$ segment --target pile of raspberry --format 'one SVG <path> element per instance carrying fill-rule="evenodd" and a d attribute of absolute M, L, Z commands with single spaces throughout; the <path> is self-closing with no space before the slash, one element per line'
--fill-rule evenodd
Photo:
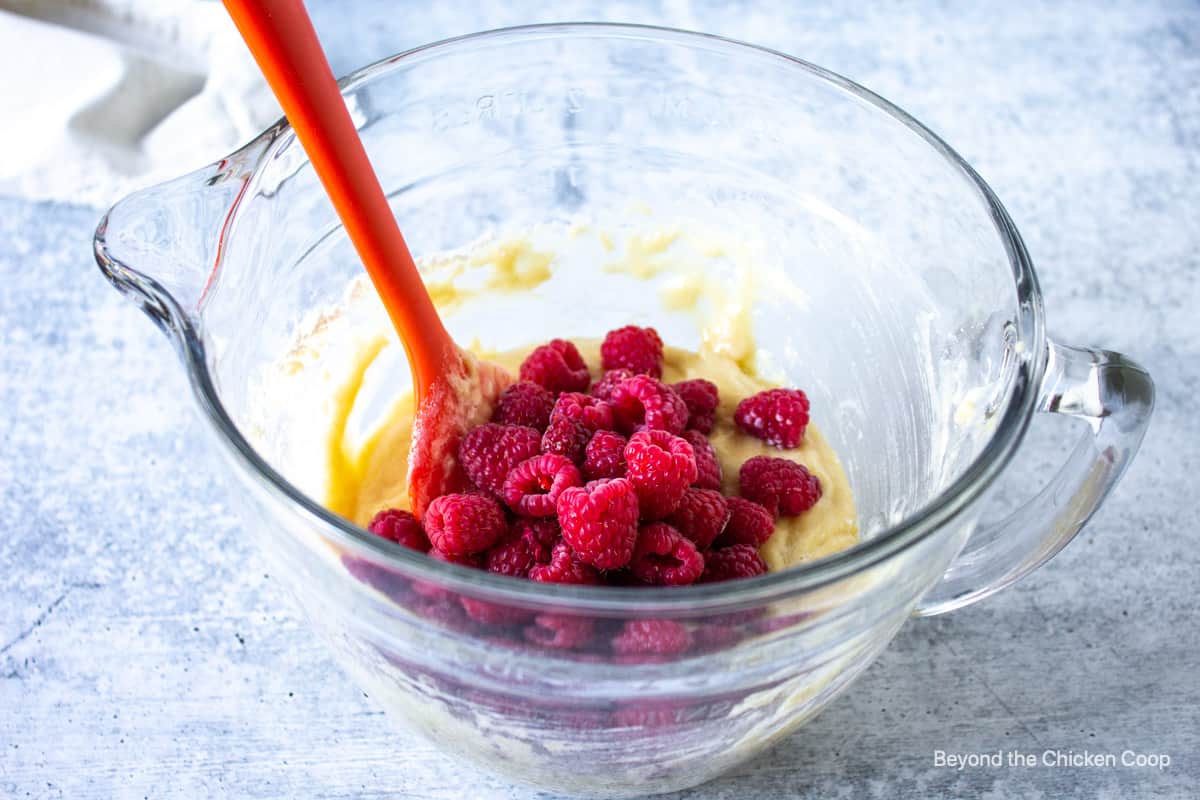
<path fill-rule="evenodd" d="M 723 496 L 721 468 L 708 438 L 714 428 L 719 398 L 717 385 L 700 378 L 669 384 L 662 382 L 663 343 L 655 329 L 629 326 L 608 332 L 601 347 L 602 373 L 596 381 L 573 343 L 558 338 L 535 349 L 520 366 L 520 380 L 504 390 L 490 421 L 466 433 L 457 455 L 470 484 L 465 490 L 434 499 L 421 522 L 402 509 L 381 510 L 368 526 L 373 533 L 443 560 L 533 581 L 571 584 L 677 586 L 751 577 L 767 571 L 758 550 L 773 533 L 777 517 L 799 515 L 811 508 L 822 495 L 819 479 L 793 460 L 763 456 L 750 457 L 738 471 L 739 496 Z M 806 395 L 797 389 L 771 389 L 740 400 L 732 420 L 744 432 L 782 449 L 799 447 L 810 417 Z"/>

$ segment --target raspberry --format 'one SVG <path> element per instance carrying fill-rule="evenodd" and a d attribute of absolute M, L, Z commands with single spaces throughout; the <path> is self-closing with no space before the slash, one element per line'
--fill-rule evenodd
<path fill-rule="evenodd" d="M 561 535 L 557 520 L 521 518 L 515 523 L 507 536 L 486 552 L 485 567 L 488 571 L 513 577 L 525 578 L 533 566 L 549 563 L 553 545 Z"/>
<path fill-rule="evenodd" d="M 421 525 L 410 512 L 398 509 L 386 509 L 377 513 L 368 524 L 368 531 L 383 538 L 421 552 L 427 552 L 431 546 Z"/>
<path fill-rule="evenodd" d="M 632 586 L 644 586 L 632 573 L 627 567 L 618 570 L 608 571 L 604 575 L 607 585 L 612 586 L 621 586 L 625 587 Z"/>
<path fill-rule="evenodd" d="M 626 473 L 626 465 L 624 451 L 628 439 L 612 431 L 601 430 L 596 432 L 586 446 L 582 470 L 583 478 L 588 481 L 600 479 L 624 477 Z"/>
<path fill-rule="evenodd" d="M 654 523 L 640 528 L 631 562 L 631 572 L 642 582 L 647 584 L 675 586 L 691 584 L 699 578 L 704 569 L 705 561 L 693 542 L 686 538 L 676 529 L 666 523 Z"/>
<path fill-rule="evenodd" d="M 668 515 L 676 509 L 689 485 L 698 477 L 694 450 L 686 440 L 657 429 L 636 433 L 632 436 L 624 452 L 627 465 L 627 478 L 637 492 L 641 517 L 645 519 L 657 519 Z"/>
<path fill-rule="evenodd" d="M 600 569 L 618 569 L 630 561 L 637 536 L 638 498 L 633 485 L 625 478 L 591 482 L 585 487 L 569 487 L 558 496 L 557 510 L 564 539 L 580 560 Z"/>
<path fill-rule="evenodd" d="M 479 553 L 489 548 L 506 532 L 507 524 L 503 511 L 495 500 L 478 494 L 449 494 L 436 498 L 427 509 L 424 521 L 429 538 L 437 551 L 452 557 Z"/>
<path fill-rule="evenodd" d="M 459 461 L 470 480 L 477 486 L 496 495 L 501 491 L 504 481 L 513 467 L 525 460 L 539 454 L 542 435 L 532 427 L 486 423 L 470 431 L 463 439 L 459 447 Z"/>
<path fill-rule="evenodd" d="M 688 409 L 682 398 L 670 387 L 653 377 L 646 375 L 635 375 L 613 388 L 611 403 L 618 428 L 624 431 L 632 431 L 640 424 L 649 429 L 665 430 L 673 434 L 681 433 L 685 428 L 688 418 Z"/>
<path fill-rule="evenodd" d="M 421 596 L 433 600 L 446 600 L 453 603 L 457 595 L 453 592 L 439 585 L 424 581 L 414 580 L 411 584 L 412 591 Z M 436 560 L 477 569 L 482 566 L 482 556 L 478 554 L 461 555 L 444 553 L 435 547 L 428 552 L 428 556 Z"/>
<path fill-rule="evenodd" d="M 723 548 L 733 545 L 748 545 L 756 549 L 766 542 L 774 531 L 774 518 L 770 511 L 757 503 L 738 497 L 727 497 L 726 501 L 730 512 L 730 517 L 725 530 L 715 543 L 717 547 Z"/>
<path fill-rule="evenodd" d="M 489 571 L 499 574 L 522 578 L 527 577 L 531 567 L 538 563 L 534 544 L 522 536 L 511 534 L 487 551 L 485 558 L 485 568 Z"/>
<path fill-rule="evenodd" d="M 786 459 L 763 456 L 756 456 L 743 463 L 739 472 L 739 484 L 742 496 L 767 508 L 774 516 L 783 515 L 794 516 L 807 511 L 820 499 L 822 492 L 820 481 L 802 465 Z"/>
<path fill-rule="evenodd" d="M 710 434 L 714 426 L 716 411 L 719 401 L 718 387 L 710 381 L 703 379 L 691 379 L 671 385 L 684 401 L 689 413 L 687 428 L 696 430 L 704 434 Z"/>
<path fill-rule="evenodd" d="M 420 615 L 434 624 L 448 629 L 464 633 L 473 634 L 478 631 L 478 626 L 467 615 L 456 597 L 447 592 L 445 596 L 440 596 L 420 601 L 414 604 L 413 609 Z"/>
<path fill-rule="evenodd" d="M 524 630 L 524 637 L 529 641 L 544 647 L 559 649 L 572 649 L 579 648 L 589 643 L 593 636 L 595 625 L 592 618 L 546 613 L 537 615 L 533 620 L 534 624 L 527 626 Z"/>
<path fill-rule="evenodd" d="M 714 448 L 705 435 L 695 430 L 688 430 L 680 435 L 692 445 L 696 460 L 697 468 L 697 478 L 692 484 L 698 488 L 718 490 L 722 489 L 722 470 Z"/>
<path fill-rule="evenodd" d="M 626 620 L 621 632 L 611 640 L 612 651 L 619 655 L 673 655 L 687 650 L 691 643 L 691 634 L 681 623 L 672 620 L 654 619 Z"/>
<path fill-rule="evenodd" d="M 795 448 L 801 443 L 809 420 L 809 400 L 802 390 L 780 388 L 763 391 L 742 400 L 735 410 L 734 421 L 741 430 L 779 448 Z"/>
<path fill-rule="evenodd" d="M 684 494 L 679 506 L 665 521 L 694 543 L 698 549 L 705 550 L 722 533 L 730 517 L 730 512 L 725 498 L 717 491 L 709 489 L 688 489 Z"/>
<path fill-rule="evenodd" d="M 459 596 L 460 603 L 469 618 L 477 622 L 487 625 L 513 625 L 522 623 L 530 619 L 534 614 L 529 610 L 465 596 Z"/>
<path fill-rule="evenodd" d="M 476 553 L 468 554 L 448 553 L 433 546 L 426 554 L 433 559 L 449 563 L 453 563 L 473 568 L 482 568 L 482 558 L 480 554 Z"/>
<path fill-rule="evenodd" d="M 567 487 L 581 485 L 582 481 L 578 470 L 570 460 L 563 456 L 554 454 L 544 454 L 523 461 L 511 470 L 502 487 L 501 496 L 506 505 L 516 513 L 531 517 L 551 517 L 555 515 L 558 496 Z"/>
<path fill-rule="evenodd" d="M 705 556 L 705 567 L 699 582 L 707 583 L 752 577 L 763 574 L 767 571 L 767 566 L 755 547 L 745 544 L 737 544 L 723 549 L 711 551 Z"/>
<path fill-rule="evenodd" d="M 616 369 L 604 372 L 601 378 L 592 385 L 590 393 L 601 400 L 609 401 L 616 386 L 635 375 L 629 369 Z"/>
<path fill-rule="evenodd" d="M 662 377 L 663 343 L 655 328 L 642 328 L 630 325 L 611 331 L 605 337 L 600 349 L 603 369 L 608 370 L 621 368 L 628 369 L 635 373 L 647 374 L 657 378 Z"/>
<path fill-rule="evenodd" d="M 529 579 L 538 582 L 590 585 L 598 585 L 602 583 L 601 576 L 595 568 L 579 559 L 565 540 L 560 542 L 553 547 L 550 563 L 536 565 L 530 569 Z"/>
<path fill-rule="evenodd" d="M 566 391 L 585 391 L 591 381 L 587 366 L 573 343 L 560 339 L 555 339 L 550 342 L 535 349 L 524 361 L 521 365 L 519 373 L 520 380 L 534 382 L 554 393 Z"/>
<path fill-rule="evenodd" d="M 693 649 L 697 652 L 714 652 L 726 649 L 741 641 L 743 634 L 739 628 L 730 626 L 715 624 L 702 624 L 693 632 Z"/>
<path fill-rule="evenodd" d="M 584 458 L 586 446 L 590 438 L 590 432 L 579 422 L 562 416 L 552 419 L 541 439 L 540 446 L 542 453 L 562 455 L 575 464 L 581 464 Z"/>
<path fill-rule="evenodd" d="M 555 403 L 554 396 L 539 384 L 529 381 L 521 381 L 511 385 L 503 391 L 499 398 L 497 406 L 492 416 L 492 422 L 505 425 L 515 425 L 531 427 L 541 431 L 545 430 Z"/>
<path fill-rule="evenodd" d="M 613 416 L 612 409 L 608 402 L 590 395 L 574 392 L 563 392 L 556 400 L 551 416 L 552 420 L 560 417 L 564 417 L 580 423 L 591 433 L 600 430 L 611 430 L 613 426 Z"/>
<path fill-rule="evenodd" d="M 429 583 L 425 581 L 413 581 L 412 588 L 415 593 L 429 600 L 443 600 L 451 603 L 455 603 L 458 595 L 447 589 L 435 583 Z M 461 555 L 444 553 L 435 547 L 428 554 L 432 560 L 469 567 L 474 570 L 479 570 L 484 560 L 479 554 Z M 461 610 L 455 605 L 455 609 Z"/>
<path fill-rule="evenodd" d="M 551 551 L 561 538 L 561 527 L 556 519 L 540 519 L 518 518 L 513 525 L 513 532 L 519 532 L 537 545 L 538 563 L 548 563 L 551 556 Z"/>

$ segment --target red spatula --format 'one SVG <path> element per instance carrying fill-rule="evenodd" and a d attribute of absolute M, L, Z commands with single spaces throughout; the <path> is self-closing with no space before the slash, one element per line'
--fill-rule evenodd
<path fill-rule="evenodd" d="M 404 346 L 412 373 L 417 403 L 409 461 L 409 493 L 412 510 L 419 518 L 432 498 L 463 488 L 467 483 L 456 458 L 458 444 L 467 429 L 487 419 L 498 395 L 511 379 L 497 367 L 476 360 L 453 342 L 437 313 L 372 168 L 302 0 L 225 0 L 225 5 L 292 125 L 361 259 Z"/>

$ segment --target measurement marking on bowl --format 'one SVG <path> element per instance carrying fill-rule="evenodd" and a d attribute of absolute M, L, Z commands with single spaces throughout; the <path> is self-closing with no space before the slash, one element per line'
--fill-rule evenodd
<path fill-rule="evenodd" d="M 482 93 L 471 102 L 433 107 L 431 129 L 438 132 L 487 122 L 510 121 L 529 115 L 561 111 L 572 116 L 605 104 L 621 107 L 641 108 L 652 119 L 675 120 L 693 127 L 724 128 L 745 133 L 751 140 L 782 141 L 781 125 L 763 114 L 761 106 L 750 104 L 733 108 L 695 95 L 662 90 L 635 104 L 629 104 L 624 98 L 588 96 L 581 87 L 571 87 L 560 94 L 520 88 L 499 89 Z"/>
<path fill-rule="evenodd" d="M 757 102 L 735 102 L 726 97 L 719 101 L 695 95 L 663 90 L 651 98 L 647 106 L 650 116 L 657 119 L 676 120 L 690 124 L 694 127 L 721 128 L 745 134 L 754 140 L 781 141 L 779 122 L 763 115 L 763 106 Z M 768 106 L 767 111 L 777 110 L 772 106 Z"/>
<path fill-rule="evenodd" d="M 437 107 L 432 110 L 431 128 L 437 132 L 489 121 L 513 120 L 528 114 L 541 114 L 550 111 L 564 111 L 569 114 L 576 114 L 584 111 L 586 95 L 581 88 L 570 88 L 560 94 L 526 89 L 500 89 L 483 93 L 476 97 L 474 102 Z"/>

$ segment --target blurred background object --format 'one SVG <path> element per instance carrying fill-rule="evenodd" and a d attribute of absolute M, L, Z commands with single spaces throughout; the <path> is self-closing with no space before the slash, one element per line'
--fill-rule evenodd
<path fill-rule="evenodd" d="M 35 199 L 52 199 L 106 206 L 138 186 L 165 180 L 199 165 L 198 158 L 217 157 L 256 134 L 279 116 L 279 110 L 220 3 L 203 0 L 0 0 L 0 73 L 11 77 L 6 82 L 6 124 L 0 128 L 0 151 L 7 154 L 0 166 L 0 191 Z"/>

